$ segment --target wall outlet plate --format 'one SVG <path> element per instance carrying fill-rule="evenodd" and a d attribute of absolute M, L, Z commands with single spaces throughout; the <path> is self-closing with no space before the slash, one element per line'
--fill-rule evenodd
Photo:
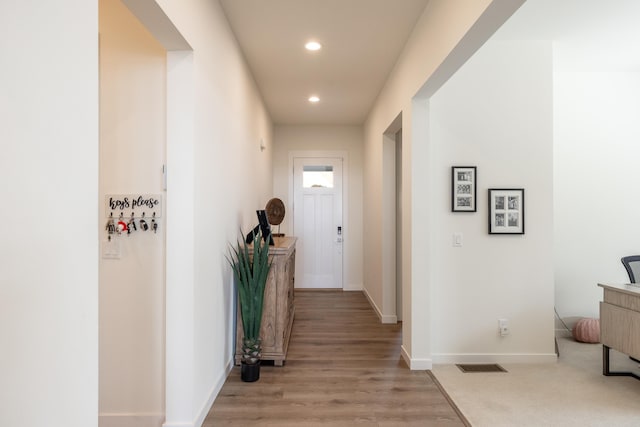
<path fill-rule="evenodd" d="M 509 324 L 508 323 L 508 319 L 498 319 L 500 336 L 506 336 L 510 334 Z"/>
<path fill-rule="evenodd" d="M 118 239 L 112 237 L 112 238 L 102 241 L 102 258 L 109 259 L 120 259 L 121 256 L 120 243 Z"/>

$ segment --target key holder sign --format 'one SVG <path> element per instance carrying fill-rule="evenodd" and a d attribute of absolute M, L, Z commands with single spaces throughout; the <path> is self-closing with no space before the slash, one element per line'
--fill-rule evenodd
<path fill-rule="evenodd" d="M 106 218 L 119 218 L 123 217 L 130 218 L 160 218 L 162 214 L 162 195 L 152 194 L 127 194 L 123 195 L 105 195 L 106 213 Z"/>

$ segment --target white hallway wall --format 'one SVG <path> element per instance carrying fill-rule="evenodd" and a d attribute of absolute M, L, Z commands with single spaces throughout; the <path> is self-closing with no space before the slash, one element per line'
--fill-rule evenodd
<path fill-rule="evenodd" d="M 579 317 L 599 317 L 598 303 L 602 298 L 602 290 L 596 286 L 598 282 L 624 283 L 629 279 L 619 259 L 624 255 L 640 253 L 638 242 L 640 232 L 632 213 L 638 211 L 638 202 L 629 192 L 627 185 L 634 182 L 634 161 L 640 149 L 637 143 L 640 131 L 636 119 L 640 109 L 637 101 L 640 89 L 637 46 L 638 33 L 637 20 L 640 15 L 640 4 L 633 0 L 616 0 L 605 4 L 597 0 L 538 0 L 527 2 L 495 35 L 504 40 L 553 40 L 554 102 L 554 232 L 555 306 L 570 328 Z M 558 321 L 556 328 L 565 327 Z"/>
<path fill-rule="evenodd" d="M 47 3 L 30 0 L 0 1 L 0 50 L 3 56 L 3 66 L 0 72 L 0 135 L 3 151 L 0 161 L 0 175 L 4 183 L 0 188 L 0 194 L 4 207 L 0 215 L 5 225 L 0 246 L 0 376 L 2 383 L 0 390 L 0 426 L 45 426 L 88 427 L 97 426 L 98 398 L 98 218 L 98 1 L 81 2 L 65 0 Z"/>
<path fill-rule="evenodd" d="M 3 380 L 0 425 L 96 427 L 98 420 L 98 211 L 100 204 L 98 178 L 98 2 L 62 2 L 49 6 L 33 1 L 10 1 L 1 3 L 2 50 L 13 66 L 4 68 L 2 81 L 3 145 L 11 155 L 2 156 L 3 178 L 15 185 L 3 187 L 2 198 L 17 209 L 7 210 L 2 218 L 13 224 L 28 223 L 29 227 L 11 227 L 3 238 L 2 300 L 12 303 L 2 310 L 0 332 L 5 349 L 0 356 Z M 193 46 L 193 55 L 185 54 L 191 91 L 195 102 L 180 107 L 195 113 L 186 123 L 184 143 L 188 158 L 175 162 L 169 185 L 176 194 L 193 193 L 194 206 L 183 206 L 182 211 L 199 212 L 181 225 L 183 233 L 191 234 L 195 243 L 176 262 L 178 268 L 195 279 L 181 281 L 181 290 L 194 298 L 185 315 L 190 321 L 182 334 L 192 336 L 193 345 L 167 366 L 167 376 L 179 377 L 178 384 L 171 383 L 172 395 L 186 399 L 167 401 L 167 425 L 198 425 L 226 376 L 232 360 L 232 277 L 224 259 L 228 242 L 236 238 L 238 229 L 253 224 L 255 206 L 263 206 L 272 192 L 271 154 L 259 152 L 259 139 L 272 140 L 271 122 L 218 3 L 193 0 L 180 2 L 158 1 L 168 18 Z M 157 5 L 152 1 L 133 1 L 143 7 Z M 239 168 L 248 161 L 254 168 Z"/>
<path fill-rule="evenodd" d="M 436 326 L 432 330 L 433 359 L 435 364 L 465 361 L 555 361 L 553 326 L 553 126 L 552 47 L 550 42 L 521 42 L 489 41 L 431 98 L 429 119 L 436 177 L 433 201 L 436 249 L 433 256 L 432 319 Z M 508 236 L 488 234 L 488 188 L 525 188 L 525 234 Z M 478 166 L 477 213 L 451 213 L 451 167 L 455 165 L 473 165 Z M 511 335 L 500 338 L 497 327 L 499 318 L 509 318 Z M 452 247 L 453 232 L 463 233 L 463 248 Z"/>
<path fill-rule="evenodd" d="M 114 236 L 121 246 L 121 259 L 100 259 L 100 403 L 100 423 L 102 427 L 136 425 L 160 426 L 164 420 L 165 308 L 164 248 L 166 217 L 166 211 L 156 220 L 159 225 L 157 233 L 137 231 L 130 235 Z M 161 168 L 165 162 L 166 98 L 166 51 L 120 1 L 100 0 L 100 163 L 99 234 L 101 242 L 106 239 L 105 224 L 107 220 L 105 206 L 107 194 L 160 194 L 166 207 L 166 195 L 162 189 Z"/>
<path fill-rule="evenodd" d="M 638 131 L 633 119 L 639 110 L 635 99 L 638 89 L 638 72 L 627 67 L 621 67 L 614 61 L 598 59 L 601 51 L 591 51 L 579 43 L 567 44 L 555 42 L 554 47 L 554 209 L 555 303 L 562 317 L 598 317 L 598 303 L 602 297 L 602 291 L 594 285 L 599 282 L 626 282 L 628 278 L 619 261 L 620 256 L 637 252 L 638 231 L 631 217 L 624 214 L 634 210 L 634 199 L 628 199 L 626 189 L 614 183 L 632 181 L 634 144 Z M 625 33 L 607 33 L 607 26 L 592 25 L 590 38 L 603 38 L 608 42 Z M 626 22 L 636 9 L 634 4 L 620 1 L 617 18 Z M 611 221 L 609 206 L 621 206 L 620 215 Z M 628 41 L 623 37 L 610 46 L 610 53 Z M 562 37 L 574 37 L 570 21 Z M 633 64 L 634 59 L 630 54 L 624 64 Z M 539 38 L 553 39 L 555 34 L 551 33 Z M 586 53 L 590 59 L 583 60 Z M 585 240 L 594 244 L 583 244 Z"/>
<path fill-rule="evenodd" d="M 623 71 L 559 70 L 554 74 L 555 130 L 555 248 L 556 274 L 556 306 L 561 317 L 599 317 L 599 303 L 602 299 L 602 289 L 597 287 L 597 283 L 628 283 L 629 278 L 620 261 L 621 256 L 640 254 L 640 230 L 636 214 L 640 209 L 640 202 L 632 190 L 637 180 L 637 160 L 640 155 L 640 129 L 637 118 L 640 114 L 640 73 L 636 71 Z"/>
<path fill-rule="evenodd" d="M 640 254 L 640 231 L 635 214 L 640 207 L 640 202 L 630 189 L 636 181 L 637 158 L 640 153 L 638 120 L 640 87 L 640 71 L 636 46 L 639 36 L 637 22 L 640 12 L 640 4 L 632 0 L 618 0 L 605 4 L 596 0 L 562 1 L 563 30 L 554 34 L 554 136 L 555 234 L 556 308 L 570 328 L 575 320 L 584 317 L 599 317 L 599 306 L 603 293 L 596 283 L 627 283 L 629 278 L 620 261 L 621 256 Z M 539 10 L 558 8 L 558 3 L 548 0 L 532 5 L 531 22 L 536 25 L 542 15 Z M 539 6 L 538 14 L 533 6 Z"/>
<path fill-rule="evenodd" d="M 291 172 L 289 162 L 289 152 L 310 151 L 318 152 L 327 151 L 346 151 L 348 156 L 348 181 L 347 196 L 344 202 L 349 216 L 344 219 L 346 251 L 344 257 L 345 272 L 344 283 L 344 288 L 350 290 L 357 290 L 362 289 L 363 265 L 362 250 L 363 244 L 363 214 L 362 210 L 363 184 L 363 141 L 362 126 L 293 126 L 277 125 L 274 132 L 273 157 L 273 168 L 274 196 L 282 199 L 287 210 L 284 220 L 280 227 L 281 231 L 287 234 L 293 234 L 293 221 L 292 200 L 290 200 L 290 182 Z"/>
<path fill-rule="evenodd" d="M 171 261 L 174 271 L 184 272 L 193 279 L 184 283 L 177 278 L 176 289 L 186 303 L 176 315 L 181 329 L 172 328 L 172 337 L 179 340 L 185 337 L 189 348 L 174 345 L 171 362 L 167 367 L 167 389 L 166 426 L 200 425 L 232 366 L 234 310 L 234 294 L 231 271 L 225 259 L 229 243 L 237 240 L 240 229 L 246 230 L 255 223 L 255 209 L 265 205 L 272 194 L 272 150 L 260 151 L 260 138 L 269 146 L 273 144 L 273 131 L 270 118 L 218 2 L 194 0 L 177 2 L 166 0 L 157 3 L 193 49 L 193 55 L 184 60 L 192 63 L 185 83 L 193 94 L 193 120 L 185 122 L 190 128 L 191 140 L 185 140 L 186 159 L 180 151 L 180 137 L 172 147 L 180 166 L 172 168 L 172 155 L 168 150 L 169 185 L 167 197 L 170 204 L 172 194 L 183 196 L 183 192 L 191 192 L 192 205 L 183 207 L 193 215 L 174 229 L 178 240 L 185 233 L 192 238 L 193 245 L 186 247 L 186 252 L 174 253 Z M 184 180 L 183 188 L 172 186 L 171 182 Z M 183 63 L 177 58 L 177 67 Z"/>
<path fill-rule="evenodd" d="M 364 177 L 364 229 L 377 230 L 382 228 L 382 151 L 383 134 L 397 116 L 402 112 L 403 146 L 403 166 L 402 187 L 407 190 L 403 199 L 402 271 L 403 279 L 403 351 L 412 368 L 423 369 L 431 367 L 431 326 L 433 321 L 430 309 L 432 302 L 431 287 L 434 280 L 432 268 L 432 256 L 436 242 L 432 191 L 438 184 L 434 169 L 434 164 L 427 127 L 428 111 L 427 100 L 522 3 L 502 0 L 475 2 L 434 0 L 430 2 L 415 26 L 413 33 L 369 115 L 364 126 L 365 144 Z M 364 247 L 364 287 L 376 304 L 385 314 L 396 309 L 382 299 L 382 240 L 372 236 Z"/>

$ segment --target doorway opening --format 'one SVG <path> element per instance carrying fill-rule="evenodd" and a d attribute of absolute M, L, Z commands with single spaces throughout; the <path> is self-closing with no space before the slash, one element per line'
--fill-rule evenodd
<path fill-rule="evenodd" d="M 150 425 L 159 425 L 165 420 L 165 267 L 166 205 L 158 167 L 166 163 L 166 120 L 167 50 L 123 2 L 100 0 L 99 5 L 99 90 L 100 128 L 99 187 L 100 201 L 99 222 L 103 227 L 107 220 L 107 199 L 118 194 L 129 195 L 141 191 L 154 196 L 161 204 L 153 223 L 134 217 L 132 205 L 123 202 L 120 215 L 128 218 L 117 223 L 121 233 L 108 232 L 102 228 L 99 232 L 103 246 L 99 264 L 99 378 L 98 415 L 100 424 L 127 425 L 137 420 Z M 143 223 L 153 230 L 144 233 Z"/>

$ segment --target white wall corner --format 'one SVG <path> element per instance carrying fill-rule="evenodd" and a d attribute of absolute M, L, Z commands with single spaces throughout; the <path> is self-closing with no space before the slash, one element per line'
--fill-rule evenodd
<path fill-rule="evenodd" d="M 355 284 L 351 283 L 348 284 L 347 284 L 343 287 L 343 291 L 364 291 L 364 287 L 363 287 L 362 283 Z"/>
<path fill-rule="evenodd" d="M 407 365 L 409 366 L 410 370 L 431 370 L 433 366 L 433 362 L 432 359 L 412 359 L 403 344 L 401 347 L 401 355 Z"/>
<path fill-rule="evenodd" d="M 378 317 L 383 324 L 393 324 L 397 323 L 397 315 L 384 315 L 371 297 L 366 289 L 362 289 L 363 292 Z"/>
<path fill-rule="evenodd" d="M 373 299 L 369 294 L 368 290 L 364 287 L 363 292 L 365 296 L 379 318 L 382 319 L 382 315 L 381 311 L 376 304 Z"/>
<path fill-rule="evenodd" d="M 208 397 L 202 406 L 200 410 L 197 418 L 193 426 L 201 426 L 209 412 L 217 396 L 220 392 L 227 378 L 233 369 L 234 363 L 233 356 L 228 362 L 223 375 L 221 375 L 215 383 L 210 392 Z M 173 425 L 171 426 L 166 425 L 162 427 L 174 427 Z"/>

